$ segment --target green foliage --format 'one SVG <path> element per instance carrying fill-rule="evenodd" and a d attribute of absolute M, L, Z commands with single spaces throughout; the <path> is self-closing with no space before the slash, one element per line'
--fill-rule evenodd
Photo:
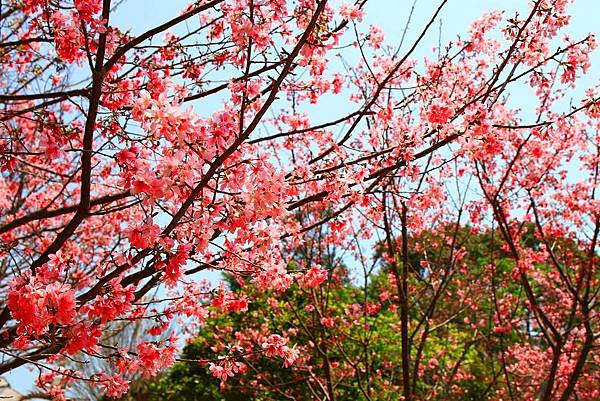
<path fill-rule="evenodd" d="M 237 278 L 227 277 L 230 287 L 242 292 L 252 300 L 248 312 L 211 318 L 198 334 L 197 338 L 186 346 L 182 358 L 189 360 L 206 360 L 214 356 L 214 349 L 233 341 L 237 333 L 288 333 L 291 342 L 301 350 L 302 360 L 290 368 L 283 367 L 281 359 L 255 355 L 241 358 L 249 367 L 222 385 L 209 373 L 207 363 L 181 362 L 149 386 L 152 401 L 173 401 L 196 400 L 233 401 L 242 400 L 259 401 L 310 400 L 328 382 L 334 382 L 336 401 L 397 400 L 402 383 L 398 303 L 392 299 L 398 290 L 390 281 L 391 266 L 385 262 L 363 284 L 351 280 L 346 270 L 329 257 L 330 278 L 322 287 L 308 290 L 294 285 L 283 293 L 271 294 L 259 293 L 250 285 L 240 286 Z M 409 240 L 410 285 L 413 296 L 410 301 L 411 367 L 419 360 L 419 373 L 414 384 L 416 396 L 436 400 L 476 401 L 484 399 L 499 388 L 499 355 L 511 344 L 523 342 L 527 332 L 511 331 L 500 336 L 494 332 L 495 298 L 510 297 L 522 299 L 521 287 L 514 277 L 515 264 L 497 232 L 473 233 L 470 227 L 449 227 L 433 232 L 426 232 Z M 522 246 L 535 250 L 540 246 L 534 235 L 524 235 Z M 527 312 L 521 302 L 511 305 L 514 316 L 526 316 Z M 319 319 L 324 316 L 334 318 L 337 324 L 325 328 Z M 578 252 L 573 241 L 563 240 L 560 246 Z M 287 268 L 295 271 L 309 263 L 294 261 Z M 434 281 L 444 286 L 438 296 L 432 288 Z M 309 259 L 308 253 L 296 255 L 305 262 Z M 379 245 L 376 256 L 381 258 L 384 252 Z M 433 301 L 435 309 L 425 320 Z M 464 299 L 475 299 L 474 303 L 466 305 Z M 376 305 L 375 311 L 367 312 L 369 305 Z M 485 322 L 475 328 L 474 321 Z M 350 316 L 357 307 L 358 316 Z M 542 270 L 550 267 L 541 265 Z"/>

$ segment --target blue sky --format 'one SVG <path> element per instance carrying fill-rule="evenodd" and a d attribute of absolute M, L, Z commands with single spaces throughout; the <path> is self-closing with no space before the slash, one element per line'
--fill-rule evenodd
<path fill-rule="evenodd" d="M 522 0 L 450 0 L 445 8 L 435 26 L 415 53 L 413 58 L 418 59 L 431 55 L 432 48 L 437 46 L 439 29 L 441 24 L 442 43 L 456 39 L 457 35 L 465 36 L 469 23 L 483 13 L 492 9 L 505 9 L 510 16 L 517 10 L 524 10 L 529 2 Z M 129 0 L 124 2 L 111 18 L 111 23 L 126 31 L 129 27 L 134 36 L 177 15 L 188 2 L 180 0 Z M 365 29 L 370 24 L 379 25 L 385 32 L 387 42 L 396 45 L 402 34 L 414 0 L 369 0 L 366 7 L 366 17 L 362 24 Z M 582 37 L 590 32 L 600 34 L 597 20 L 600 4 L 599 0 L 577 0 L 571 7 L 573 18 L 572 23 L 567 32 L 572 37 Z M 404 50 L 412 44 L 412 40 L 417 37 L 439 3 L 435 0 L 418 0 L 404 44 Z M 31 390 L 36 374 L 24 368 L 3 375 L 16 390 L 25 393 Z M 588 75 L 581 82 L 581 87 L 587 87 L 598 83 L 600 76 L 600 55 L 597 50 L 592 58 L 593 66 Z M 333 110 L 321 106 L 318 113 L 325 117 L 330 116 Z M 526 97 L 525 88 L 517 90 L 516 95 Z M 582 93 L 579 89 L 572 93 L 574 98 L 580 98 Z M 343 112 L 337 104 L 336 114 Z"/>

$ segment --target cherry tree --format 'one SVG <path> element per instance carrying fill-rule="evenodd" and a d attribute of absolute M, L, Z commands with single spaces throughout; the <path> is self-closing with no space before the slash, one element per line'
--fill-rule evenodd
<path fill-rule="evenodd" d="M 211 286 L 200 275 L 205 269 L 228 272 L 264 292 L 282 293 L 294 284 L 307 289 L 321 284 L 327 273 L 317 264 L 292 265 L 293 254 L 320 228 L 328 227 L 322 245 L 343 246 L 358 252 L 357 240 L 382 240 L 389 286 L 398 309 L 403 397 L 408 400 L 419 396 L 411 385 L 421 363 L 415 339 L 427 340 L 440 297 L 452 294 L 476 309 L 476 296 L 493 298 L 495 335 L 521 332 L 523 342 L 502 346 L 500 374 L 505 384 L 494 396 L 498 399 L 595 399 L 598 357 L 598 273 L 595 254 L 599 229 L 596 195 L 598 164 L 598 88 L 588 88 L 585 97 L 566 105 L 561 101 L 588 70 L 595 37 L 571 38 L 562 34 L 569 23 L 568 0 L 536 0 L 522 16 L 490 12 L 471 24 L 468 36 L 440 46 L 432 57 L 417 61 L 415 53 L 443 10 L 443 0 L 411 44 L 398 48 L 375 26 L 365 26 L 365 0 L 339 4 L 322 0 L 204 0 L 191 3 L 177 15 L 136 36 L 111 21 L 120 4 L 109 0 L 11 0 L 2 3 L 0 40 L 1 214 L 0 341 L 5 358 L 0 365 L 0 374 L 28 364 L 39 369 L 38 384 L 59 400 L 72 381 L 89 381 L 113 397 L 126 393 L 130 373 L 154 376 L 178 359 L 179 338 L 164 333 L 179 319 L 193 332 L 215 314 L 245 313 L 249 300 L 225 284 Z M 420 291 L 411 281 L 419 272 L 408 263 L 409 240 L 429 228 L 455 226 L 466 218 L 475 231 L 493 229 L 502 248 L 509 253 L 515 269 L 507 276 L 500 273 L 493 256 L 475 288 L 464 277 L 450 286 L 461 250 L 450 237 L 451 267 L 427 274 L 426 285 L 435 295 L 417 324 L 412 321 L 412 297 Z M 268 357 L 282 357 L 287 368 L 300 358 L 286 334 L 273 332 L 255 349 L 240 349 L 239 343 L 222 344 L 232 357 L 215 352 L 210 371 L 222 381 L 246 368 L 239 354 L 261 352 Z M 122 320 L 151 322 L 133 346 L 113 346 L 102 342 L 103 333 Z M 111 370 L 91 375 L 61 366 L 61 361 L 75 357 L 107 359 Z M 510 90 L 527 85 L 535 96 L 533 104 L 508 101 Z M 316 111 L 331 107 L 332 101 L 350 110 L 324 119 Z M 522 245 L 527 234 L 540 240 L 537 250 Z M 498 290 L 514 283 L 521 289 L 517 296 Z M 515 315 L 512 305 L 520 305 L 527 313 Z M 576 247 L 555 241 L 567 237 Z M 352 65 L 345 70 L 336 55 Z"/>

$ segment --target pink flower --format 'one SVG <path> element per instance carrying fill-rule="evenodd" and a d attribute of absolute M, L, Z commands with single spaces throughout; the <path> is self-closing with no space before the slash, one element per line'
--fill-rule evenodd
<path fill-rule="evenodd" d="M 230 372 L 226 370 L 223 366 L 217 365 L 213 363 L 209 363 L 209 370 L 212 375 L 217 378 L 223 382 L 225 382 L 230 376 L 233 377 L 233 373 Z"/>
<path fill-rule="evenodd" d="M 295 347 L 289 348 L 291 347 L 285 347 L 284 354 L 284 359 L 283 366 L 285 367 L 289 367 L 298 359 L 300 355 L 300 351 Z"/>
<path fill-rule="evenodd" d="M 508 333 L 512 331 L 512 326 L 508 325 L 504 325 L 506 326 L 499 326 L 494 328 L 494 333 L 499 334 L 504 334 Z"/>
<path fill-rule="evenodd" d="M 160 235 L 161 231 L 159 226 L 154 224 L 150 223 L 137 226 L 129 229 L 129 240 L 131 245 L 139 249 L 144 249 L 149 248 L 153 246 Z"/>
<path fill-rule="evenodd" d="M 452 117 L 453 113 L 452 109 L 444 105 L 434 104 L 430 106 L 427 114 L 427 118 L 430 123 L 437 124 L 444 124 Z"/>
<path fill-rule="evenodd" d="M 75 309 L 76 305 L 75 297 L 73 291 L 68 286 L 64 286 L 58 283 L 54 283 L 46 288 L 47 295 L 45 300 L 46 304 L 46 308 L 50 313 L 51 317 L 50 321 L 54 324 L 61 324 L 66 325 L 72 323 L 76 313 Z"/>
<path fill-rule="evenodd" d="M 273 334 L 268 337 L 265 342 L 262 343 L 262 347 L 264 351 L 266 356 L 270 357 L 275 356 L 284 356 L 285 354 L 284 346 L 287 344 L 287 340 L 279 335 Z"/>
<path fill-rule="evenodd" d="M 384 40 L 384 35 L 383 30 L 379 27 L 375 25 L 371 25 L 369 28 L 368 38 L 368 42 L 370 46 L 374 49 L 379 49 Z"/>
<path fill-rule="evenodd" d="M 254 281 L 257 286 L 262 289 L 271 289 L 280 291 L 284 291 L 289 288 L 292 282 L 292 277 L 288 273 L 284 266 L 277 264 L 268 267 L 264 270 L 259 273 L 255 276 Z"/>
<path fill-rule="evenodd" d="M 121 398 L 129 389 L 129 381 L 117 374 L 111 375 L 106 374 L 108 373 L 99 373 L 93 378 L 98 381 L 100 386 L 103 390 L 107 396 L 115 398 Z"/>
<path fill-rule="evenodd" d="M 317 266 L 313 266 L 307 271 L 301 279 L 300 282 L 301 285 L 307 288 L 317 287 L 327 280 L 327 275 L 328 275 L 327 271 Z"/>
<path fill-rule="evenodd" d="M 209 363 L 209 370 L 212 375 L 217 378 L 223 383 L 230 377 L 233 377 L 236 373 L 244 371 L 247 366 L 241 362 L 239 362 L 224 358 L 220 361 L 218 365 L 214 363 Z"/>
<path fill-rule="evenodd" d="M 243 312 L 247 311 L 248 307 L 248 300 L 245 296 L 236 294 L 230 291 L 223 286 L 222 286 L 216 291 L 217 293 L 213 298 L 211 302 L 212 306 L 216 307 L 227 313 Z"/>
<path fill-rule="evenodd" d="M 177 253 L 169 259 L 164 269 L 164 279 L 168 286 L 172 287 L 176 286 L 177 282 L 181 276 L 181 267 L 185 265 L 191 249 L 191 245 L 187 244 L 179 247 Z"/>
<path fill-rule="evenodd" d="M 137 345 L 137 351 L 138 357 L 142 368 L 145 375 L 153 377 L 157 375 L 161 370 L 171 366 L 174 362 L 176 349 L 174 346 L 168 346 L 160 348 L 153 343 L 146 342 Z"/>
<path fill-rule="evenodd" d="M 360 22 L 364 16 L 364 12 L 356 5 L 350 4 L 344 2 L 340 7 L 339 14 L 344 18 L 350 20 L 354 20 Z"/>
<path fill-rule="evenodd" d="M 120 281 L 118 278 L 111 281 L 108 287 L 103 295 L 98 295 L 94 300 L 90 306 L 86 308 L 87 312 L 90 317 L 99 317 L 103 323 L 111 320 L 118 316 L 122 315 L 131 308 L 131 302 L 134 298 L 134 288 L 131 286 L 124 288 L 120 285 Z"/>
<path fill-rule="evenodd" d="M 8 294 L 7 304 L 14 319 L 18 321 L 18 331 L 36 336 L 43 334 L 47 331 L 50 324 L 56 324 L 67 325 L 72 324 L 76 313 L 76 304 L 74 294 L 69 286 L 58 283 L 53 283 L 46 286 L 31 275 L 22 275 L 12 280 Z"/>
<path fill-rule="evenodd" d="M 74 4 L 81 17 L 84 21 L 91 21 L 92 17 L 96 14 L 100 13 L 102 6 L 102 0 L 75 0 Z"/>
<path fill-rule="evenodd" d="M 83 350 L 94 352 L 96 349 L 98 341 L 102 334 L 100 327 L 90 322 L 80 322 L 66 331 L 68 339 L 67 343 L 64 349 L 64 353 L 72 355 L 76 354 Z"/>

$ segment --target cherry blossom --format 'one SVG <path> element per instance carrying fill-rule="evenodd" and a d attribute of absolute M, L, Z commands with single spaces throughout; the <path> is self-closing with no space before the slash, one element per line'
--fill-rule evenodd
<path fill-rule="evenodd" d="M 272 359 L 293 374 L 314 374 L 313 380 L 363 380 L 365 394 L 378 386 L 407 399 L 447 399 L 465 392 L 464 383 L 475 380 L 490 383 L 489 399 L 595 400 L 598 374 L 597 270 L 598 216 L 598 87 L 585 87 L 597 41 L 593 35 L 572 35 L 569 0 L 534 0 L 520 8 L 487 12 L 469 25 L 466 35 L 438 43 L 436 49 L 421 56 L 447 4 L 440 1 L 425 23 L 407 26 L 418 33 L 409 47 L 373 23 L 366 1 L 199 0 L 135 35 L 124 25 L 118 0 L 21 1 L 3 2 L 0 38 L 0 270 L 2 374 L 27 364 L 42 371 L 38 385 L 58 400 L 76 382 L 89 382 L 113 398 L 125 394 L 133 375 L 157 376 L 176 362 L 180 346 L 169 331 L 179 329 L 187 338 L 218 319 L 238 318 L 246 327 L 215 329 L 211 358 L 198 362 L 224 384 L 246 374 L 253 358 Z M 342 353 L 331 361 L 315 361 L 310 350 L 338 351 L 345 341 L 370 339 L 384 314 L 398 352 L 375 367 L 344 360 Z M 257 302 L 276 311 L 303 314 L 316 336 L 302 342 L 302 325 L 273 328 Z M 146 325 L 131 344 L 106 345 L 104 336 L 122 322 Z M 484 347 L 498 373 L 481 379 L 462 362 L 474 359 L 470 347 Z M 62 368 L 82 356 L 106 361 L 110 371 L 96 375 Z M 352 294 L 333 306 L 323 295 L 345 282 L 360 283 L 363 293 Z M 463 336 L 450 336 L 444 354 L 432 356 L 431 337 L 458 324 Z M 491 245 L 475 257 L 464 243 L 486 235 Z M 318 386 L 322 399 L 335 399 L 327 385 Z M 322 379 L 314 372 L 327 364 L 331 377 Z M 209 284 L 207 274 L 219 277 Z"/>

